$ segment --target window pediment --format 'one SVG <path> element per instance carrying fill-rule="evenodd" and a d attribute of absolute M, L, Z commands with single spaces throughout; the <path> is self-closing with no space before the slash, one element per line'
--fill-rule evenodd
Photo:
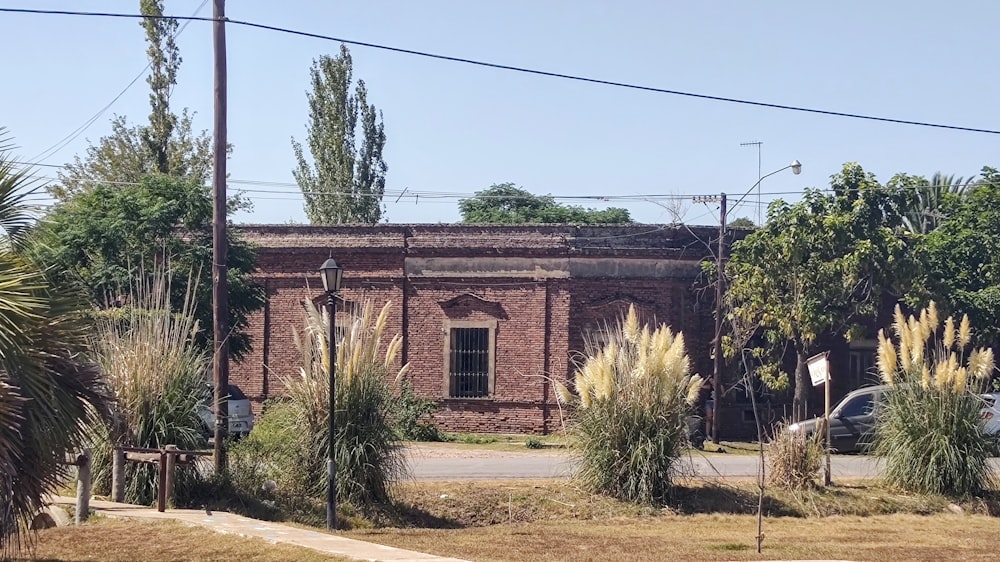
<path fill-rule="evenodd" d="M 460 317 L 469 316 L 477 312 L 498 319 L 506 319 L 508 318 L 503 306 L 500 302 L 492 301 L 470 292 L 468 292 L 438 303 L 448 317 Z"/>

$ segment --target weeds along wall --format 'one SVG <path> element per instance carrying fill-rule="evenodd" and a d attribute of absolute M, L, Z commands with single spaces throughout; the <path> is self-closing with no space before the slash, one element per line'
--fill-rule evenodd
<path fill-rule="evenodd" d="M 705 301 L 697 289 L 701 261 L 712 256 L 706 244 L 718 231 L 711 227 L 633 226 L 565 226 L 395 225 L 318 227 L 289 225 L 241 226 L 241 235 L 258 246 L 260 269 L 255 279 L 266 289 L 267 305 L 250 321 L 253 350 L 242 363 L 232 365 L 231 380 L 258 405 L 283 393 L 281 377 L 295 373 L 299 361 L 291 330 L 301 325 L 305 299 L 321 306 L 326 302 L 317 268 L 331 255 L 345 268 L 337 321 L 346 320 L 348 310 L 369 299 L 376 303 L 392 301 L 394 307 L 385 333 L 404 335 L 399 364 L 410 363 L 408 377 L 417 395 L 440 401 L 434 417 L 438 427 L 451 431 L 547 433 L 562 428 L 552 381 L 567 382 L 586 338 L 600 338 L 606 325 L 615 323 L 633 304 L 643 321 L 665 322 L 685 334 L 695 373 L 711 374 L 710 348 L 713 326 L 711 295 Z M 469 379 L 451 375 L 471 368 L 479 374 Z"/>

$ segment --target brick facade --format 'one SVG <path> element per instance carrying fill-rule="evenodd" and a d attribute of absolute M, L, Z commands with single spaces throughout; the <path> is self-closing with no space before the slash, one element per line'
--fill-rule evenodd
<path fill-rule="evenodd" d="M 487 432 L 548 432 L 562 427 L 551 380 L 565 381 L 572 377 L 573 359 L 588 337 L 597 337 L 605 323 L 614 322 L 633 303 L 644 319 L 667 323 L 684 332 L 696 372 L 710 377 L 712 366 L 709 354 L 713 325 L 711 303 L 699 303 L 695 287 L 702 260 L 711 255 L 700 240 L 709 240 L 718 232 L 714 228 L 659 226 L 564 226 L 382 225 L 368 227 L 240 226 L 241 234 L 260 248 L 258 282 L 267 289 L 266 309 L 252 318 L 253 350 L 243 362 L 233 365 L 230 380 L 257 404 L 282 393 L 282 377 L 295 376 L 299 360 L 291 331 L 303 325 L 302 301 L 323 302 L 318 267 L 330 254 L 344 267 L 343 300 L 349 304 L 371 299 L 378 305 L 390 300 L 394 307 L 386 333 L 404 335 L 401 360 L 410 364 L 409 376 L 417 394 L 439 400 L 435 421 L 447 430 Z M 449 398 L 449 326 L 480 326 L 492 329 L 493 345 L 491 395 L 487 398 Z"/>

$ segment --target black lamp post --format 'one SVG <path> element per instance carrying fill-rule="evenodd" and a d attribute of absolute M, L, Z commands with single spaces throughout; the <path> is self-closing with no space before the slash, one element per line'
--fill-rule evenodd
<path fill-rule="evenodd" d="M 327 309 L 329 317 L 328 352 L 328 376 L 329 380 L 328 427 L 329 432 L 327 470 L 328 474 L 327 507 L 327 529 L 335 529 L 337 520 L 336 509 L 337 498 L 336 487 L 335 434 L 336 429 L 335 420 L 336 343 L 335 330 L 336 295 L 341 286 L 343 270 L 332 257 L 324 262 L 320 268 L 324 290 L 327 296 Z"/>

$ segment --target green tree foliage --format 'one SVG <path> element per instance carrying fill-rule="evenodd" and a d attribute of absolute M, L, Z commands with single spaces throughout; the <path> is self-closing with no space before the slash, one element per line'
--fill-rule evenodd
<path fill-rule="evenodd" d="M 1000 246 L 1000 172 L 994 168 L 984 167 L 975 188 L 966 192 L 963 197 L 953 195 L 944 197 L 941 208 L 944 217 L 938 226 L 922 240 L 920 256 L 924 268 L 909 299 L 914 304 L 921 304 L 933 299 L 949 314 L 968 314 L 973 324 L 980 327 L 977 333 L 983 343 L 994 345 L 1000 343 L 1000 256 L 997 251 Z"/>
<path fill-rule="evenodd" d="M 17 171 L 8 153 L 10 143 L 0 128 L 0 558 L 4 558 L 26 544 L 28 538 L 23 533 L 48 496 L 56 492 L 66 475 L 65 455 L 82 445 L 80 425 L 94 415 L 107 417 L 109 398 L 97 367 L 84 361 L 90 327 L 83 312 L 87 307 L 86 301 L 69 287 L 54 284 L 46 278 L 42 267 L 24 253 L 21 234 L 33 223 L 27 201 L 36 194 L 27 183 L 28 171 Z"/>
<path fill-rule="evenodd" d="M 148 125 L 132 124 L 123 116 L 116 117 L 111 121 L 112 132 L 88 147 L 84 157 L 77 156 L 59 173 L 60 183 L 48 189 L 56 198 L 64 200 L 98 182 L 139 183 L 147 174 L 158 173 L 186 179 L 201 184 L 207 183 L 212 171 L 213 159 L 211 139 L 207 132 L 195 133 L 192 125 L 193 115 L 185 108 L 179 116 L 171 112 L 169 101 L 171 93 L 176 83 L 177 73 L 182 60 L 175 42 L 177 23 L 175 19 L 154 17 L 141 20 L 148 44 L 147 53 L 150 63 L 150 73 L 147 79 L 150 89 L 149 97 L 151 109 Z M 141 13 L 150 16 L 163 16 L 163 0 L 140 0 Z"/>
<path fill-rule="evenodd" d="M 142 132 L 143 143 L 152 155 L 156 171 L 162 174 L 170 173 L 169 156 L 169 143 L 178 118 L 170 111 L 169 101 L 170 93 L 176 82 L 177 73 L 181 60 L 179 50 L 175 42 L 178 24 L 176 19 L 163 18 L 163 0 L 140 0 L 141 14 L 155 17 L 145 18 L 140 22 L 146 33 L 147 46 L 147 55 L 150 61 L 150 73 L 147 79 L 151 91 L 149 97 L 151 109 L 148 126 Z"/>
<path fill-rule="evenodd" d="M 459 200 L 459 208 L 465 223 L 484 224 L 537 224 L 564 223 L 587 224 L 624 224 L 633 222 L 626 208 L 610 208 L 602 210 L 588 209 L 578 206 L 558 204 L 551 195 L 535 195 L 510 183 L 496 184 L 485 190 L 477 192 L 473 198 Z"/>
<path fill-rule="evenodd" d="M 56 276 L 81 283 L 88 290 L 93 302 L 101 306 L 113 306 L 127 303 L 127 293 L 144 271 L 153 271 L 152 264 L 166 256 L 169 260 L 172 282 L 172 300 L 175 310 L 182 310 L 189 275 L 193 274 L 197 280 L 195 315 L 200 325 L 198 340 L 201 345 L 208 347 L 212 340 L 211 274 L 212 238 L 212 203 L 210 189 L 196 183 L 160 175 L 145 177 L 139 186 L 97 185 L 56 206 L 37 234 L 39 255 Z M 253 248 L 231 231 L 229 237 L 228 266 L 230 350 L 233 357 L 240 358 L 252 347 L 247 331 L 248 315 L 264 306 L 263 290 L 250 279 L 257 264 Z"/>
<path fill-rule="evenodd" d="M 769 207 L 767 224 L 734 245 L 727 271 L 729 283 L 726 299 L 730 313 L 746 324 L 760 327 L 764 332 L 764 340 L 778 349 L 789 341 L 797 357 L 793 416 L 796 421 L 806 416 L 810 384 L 805 361 L 813 352 L 816 339 L 827 333 L 852 334 L 861 322 L 877 313 L 882 293 L 908 274 L 907 245 L 901 234 L 902 214 L 906 201 L 905 192 L 880 186 L 873 176 L 853 162 L 832 178 L 833 196 L 815 190 L 807 190 L 801 202 L 792 205 L 780 200 Z"/>
<path fill-rule="evenodd" d="M 757 225 L 750 219 L 745 217 L 741 217 L 736 219 L 729 222 L 728 227 L 730 228 L 748 230 L 752 230 L 757 228 Z"/>
<path fill-rule="evenodd" d="M 353 66 L 350 50 L 341 44 L 340 55 L 333 57 L 325 55 L 314 61 L 310 71 L 312 91 L 307 93 L 309 120 L 307 127 L 307 142 L 313 163 L 308 163 L 301 144 L 292 139 L 292 146 L 298 163 L 293 175 L 304 195 L 306 213 L 311 223 L 319 225 L 353 223 L 376 224 L 383 215 L 382 205 L 387 167 L 382 155 L 386 139 L 381 112 L 367 102 L 367 90 L 363 80 L 358 80 L 354 95 L 349 92 L 353 81 Z"/>
<path fill-rule="evenodd" d="M 974 178 L 964 179 L 953 175 L 947 176 L 939 172 L 934 174 L 929 181 L 925 177 L 905 174 L 897 174 L 886 184 L 893 188 L 911 190 L 915 196 L 910 198 L 904 212 L 904 224 L 908 230 L 915 233 L 926 234 L 936 229 L 945 218 L 945 201 L 952 196 L 961 198 L 972 191 L 977 184 Z"/>

